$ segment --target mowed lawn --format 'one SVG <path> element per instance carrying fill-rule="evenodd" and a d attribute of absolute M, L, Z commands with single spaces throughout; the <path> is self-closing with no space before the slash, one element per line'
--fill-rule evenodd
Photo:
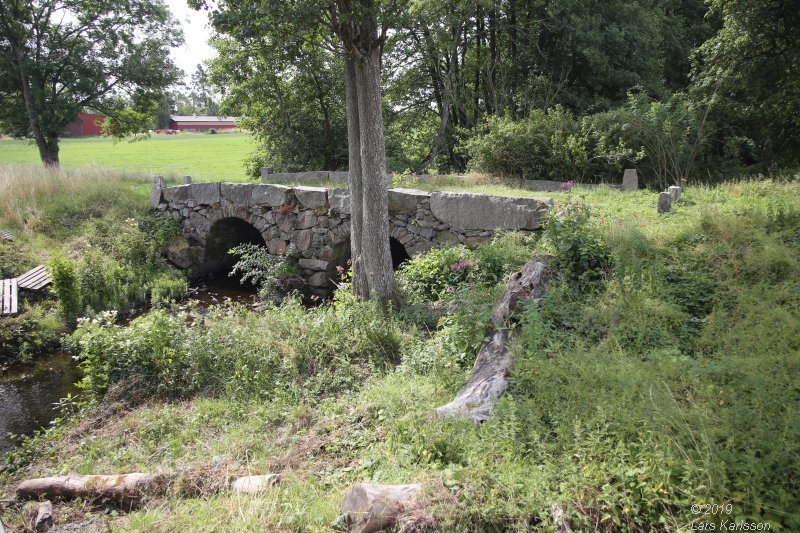
<path fill-rule="evenodd" d="M 197 134 L 186 133 L 175 135 L 153 135 L 148 139 L 132 142 L 114 142 L 109 138 L 95 137 L 64 139 L 60 142 L 60 159 L 63 167 L 72 168 L 86 165 L 111 167 L 156 175 L 175 176 L 191 175 L 197 181 L 243 181 L 248 179 L 243 166 L 244 158 L 252 152 L 255 146 L 251 136 L 245 133 L 219 134 Z M 40 164 L 36 146 L 28 141 L 3 138 L 0 142 L 0 164 L 24 165 Z"/>

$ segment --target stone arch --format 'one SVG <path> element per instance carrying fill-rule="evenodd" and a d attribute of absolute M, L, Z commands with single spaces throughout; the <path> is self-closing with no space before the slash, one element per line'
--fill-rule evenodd
<path fill-rule="evenodd" d="M 228 253 L 230 249 L 242 244 L 248 243 L 266 246 L 265 241 L 260 231 L 250 222 L 238 217 L 221 217 L 211 224 L 206 236 L 202 269 L 198 274 L 203 276 L 227 273 L 236 261 L 235 257 Z"/>

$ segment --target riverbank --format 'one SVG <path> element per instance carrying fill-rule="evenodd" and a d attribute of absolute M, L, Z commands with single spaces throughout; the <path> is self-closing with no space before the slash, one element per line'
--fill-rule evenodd
<path fill-rule="evenodd" d="M 56 505 L 56 522 L 135 531 L 214 530 L 336 530 L 343 496 L 353 483 L 422 484 L 422 496 L 404 515 L 405 525 L 434 525 L 445 531 L 552 529 L 556 505 L 575 529 L 681 531 L 704 521 L 741 519 L 788 531 L 800 528 L 794 509 L 800 506 L 798 456 L 800 399 L 789 393 L 800 384 L 800 187 L 796 181 L 755 180 L 711 188 L 688 188 L 670 215 L 655 215 L 655 194 L 576 190 L 557 199 L 561 213 L 537 240 L 508 234 L 480 250 L 442 249 L 414 258 L 399 276 L 410 303 L 387 314 L 350 298 L 345 285 L 334 301 L 309 310 L 293 301 L 259 310 L 223 306 L 207 314 L 153 312 L 126 325 L 87 324 L 75 336 L 93 379 L 87 386 L 98 402 L 77 418 L 17 454 L 11 470 L 0 475 L 5 500 L 21 479 L 63 473 L 169 472 L 175 477 L 164 495 L 149 499 L 133 510 L 66 502 Z M 431 410 L 450 401 L 467 378 L 501 284 L 509 272 L 534 255 L 553 255 L 554 276 L 542 302 L 524 307 L 512 349 L 511 388 L 485 424 L 436 419 Z M 231 493 L 220 479 L 248 474 L 281 474 L 281 483 L 256 497 Z M 35 515 L 35 502 L 6 505 L 0 519 L 19 530 Z M 697 517 L 691 506 L 717 502 L 730 504 L 730 516 Z"/>

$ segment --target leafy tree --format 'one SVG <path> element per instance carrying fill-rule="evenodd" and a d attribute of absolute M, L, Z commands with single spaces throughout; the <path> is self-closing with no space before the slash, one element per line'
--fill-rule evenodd
<path fill-rule="evenodd" d="M 721 30 L 701 47 L 696 68 L 695 90 L 713 104 L 717 114 L 716 121 L 727 126 L 727 134 L 732 137 L 747 135 L 756 139 L 761 152 L 761 159 L 769 166 L 782 162 L 798 164 L 797 152 L 800 145 L 800 10 L 795 0 L 767 0 L 755 2 L 746 0 L 710 0 L 712 10 L 724 20 Z"/>
<path fill-rule="evenodd" d="M 319 0 L 281 1 L 256 1 L 246 5 L 230 0 L 215 1 L 212 22 L 217 31 L 247 45 L 262 46 L 281 57 L 292 58 L 304 46 L 322 47 L 343 56 L 351 204 L 351 247 L 353 259 L 353 288 L 356 295 L 363 299 L 371 298 L 386 302 L 396 298 L 396 287 L 389 244 L 387 181 L 381 93 L 381 64 L 383 48 L 400 6 L 396 3 L 370 0 L 340 0 L 325 2 Z M 205 0 L 189 0 L 196 8 L 207 7 Z"/>
<path fill-rule="evenodd" d="M 142 127 L 141 120 L 130 121 L 131 113 L 152 113 L 164 88 L 178 80 L 179 71 L 169 58 L 169 47 L 180 45 L 182 37 L 164 3 L 159 0 L 3 0 L 0 4 L 0 126 L 16 137 L 32 137 L 38 148 L 42 162 L 46 165 L 58 166 L 59 136 L 64 127 L 85 108 L 97 110 L 112 119 L 126 114 L 114 127 L 116 133 L 123 133 L 127 127 Z"/>
<path fill-rule="evenodd" d="M 218 105 L 213 96 L 209 75 L 207 68 L 200 64 L 198 64 L 195 71 L 191 77 L 193 93 L 197 95 L 197 100 L 199 103 L 203 114 L 210 115 L 216 115 L 218 111 Z"/>

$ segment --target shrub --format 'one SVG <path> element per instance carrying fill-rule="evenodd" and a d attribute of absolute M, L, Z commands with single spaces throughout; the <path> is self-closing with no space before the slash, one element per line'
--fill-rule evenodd
<path fill-rule="evenodd" d="M 50 272 L 53 282 L 53 287 L 54 291 L 57 296 L 60 310 L 62 315 L 68 322 L 72 322 L 79 314 L 81 310 L 81 289 L 80 280 L 76 269 L 74 265 L 65 259 L 61 258 L 57 258 L 50 262 Z"/>
<path fill-rule="evenodd" d="M 19 243 L 15 241 L 7 241 L 0 238 L 0 279 L 14 278 L 27 271 L 35 265 L 35 258 Z"/>
<path fill-rule="evenodd" d="M 561 211 L 552 211 L 544 226 L 544 232 L 546 237 L 552 244 L 556 252 L 556 270 L 560 277 L 583 287 L 588 287 L 601 280 L 609 273 L 612 261 L 608 247 L 595 230 L 589 225 L 590 211 L 586 206 L 570 204 Z"/>
<path fill-rule="evenodd" d="M 259 289 L 259 295 L 261 299 L 279 301 L 287 294 L 302 287 L 304 283 L 294 260 L 288 257 L 271 255 L 266 247 L 253 244 L 242 244 L 228 251 L 239 258 L 231 269 L 230 276 L 240 275 L 240 283 L 251 283 Z"/>
<path fill-rule="evenodd" d="M 174 270 L 170 270 L 157 276 L 151 283 L 151 295 L 150 302 L 155 307 L 159 307 L 180 300 L 185 297 L 188 292 L 188 284 L 184 275 Z"/>
<path fill-rule="evenodd" d="M 54 310 L 43 304 L 37 304 L 28 307 L 25 312 L 17 316 L 0 318 L 0 359 L 16 359 L 26 361 L 30 360 L 33 356 L 41 354 L 58 346 L 60 336 L 66 329 L 63 319 Z"/>

